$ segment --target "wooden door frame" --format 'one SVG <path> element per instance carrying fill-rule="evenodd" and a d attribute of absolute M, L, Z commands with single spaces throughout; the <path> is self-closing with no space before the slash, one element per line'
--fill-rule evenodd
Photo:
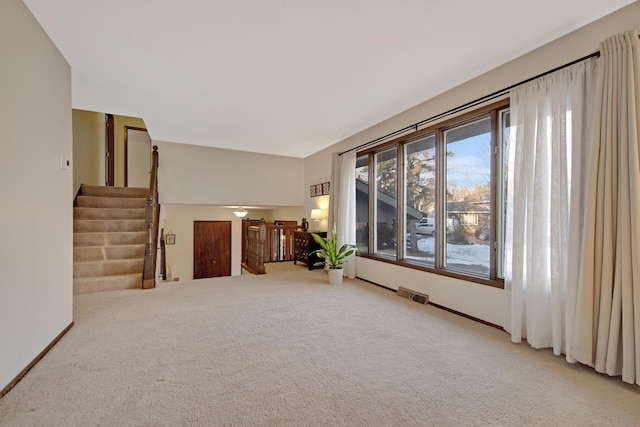
<path fill-rule="evenodd" d="M 131 130 L 143 131 L 148 133 L 147 128 L 131 126 L 124 125 L 124 186 L 128 188 L 128 131 Z M 151 155 L 151 141 L 150 143 L 150 157 Z"/>
<path fill-rule="evenodd" d="M 106 113 L 105 116 L 105 186 L 115 186 L 115 139 L 114 118 L 113 114 Z"/>

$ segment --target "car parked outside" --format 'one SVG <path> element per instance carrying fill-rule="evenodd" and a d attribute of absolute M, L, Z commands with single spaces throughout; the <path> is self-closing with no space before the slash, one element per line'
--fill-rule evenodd
<path fill-rule="evenodd" d="M 422 218 L 416 225 L 416 233 L 423 235 L 433 235 L 435 231 L 435 223 L 434 218 Z"/>
<path fill-rule="evenodd" d="M 431 217 L 425 217 L 420 220 L 416 225 L 416 234 L 427 235 L 432 236 L 435 232 L 435 218 Z M 456 230 L 459 225 L 459 220 L 452 218 L 447 219 L 446 233 L 450 234 Z"/>

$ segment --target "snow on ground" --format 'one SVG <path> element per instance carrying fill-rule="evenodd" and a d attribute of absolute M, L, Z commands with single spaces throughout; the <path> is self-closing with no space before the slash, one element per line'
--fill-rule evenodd
<path fill-rule="evenodd" d="M 446 247 L 447 255 L 447 262 L 466 265 L 480 266 L 490 268 L 490 252 L 488 244 L 459 244 L 447 243 Z M 426 255 L 414 258 L 433 262 L 435 250 L 434 244 L 435 240 L 433 237 L 421 238 L 417 243 L 418 251 Z"/>

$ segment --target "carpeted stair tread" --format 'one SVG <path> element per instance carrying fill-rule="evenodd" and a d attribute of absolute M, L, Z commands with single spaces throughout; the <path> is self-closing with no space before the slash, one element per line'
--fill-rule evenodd
<path fill-rule="evenodd" d="M 82 184 L 79 194 L 83 196 L 105 197 L 116 198 L 146 198 L 149 193 L 149 188 L 125 187 L 103 186 L 91 186 Z"/>
<path fill-rule="evenodd" d="M 118 245 L 78 246 L 74 246 L 74 262 L 110 260 L 119 259 L 140 258 L 144 257 L 145 249 L 145 243 L 140 244 Z"/>
<path fill-rule="evenodd" d="M 148 189 L 144 188 L 105 187 L 82 185 L 74 204 L 73 237 L 74 251 L 74 293 L 82 293 L 121 289 L 141 289 L 145 250 L 147 239 L 147 227 L 145 217 Z"/>
<path fill-rule="evenodd" d="M 77 207 L 104 208 L 145 208 L 146 204 L 146 198 L 110 197 L 105 197 L 83 196 L 81 195 L 76 198 Z"/>
<path fill-rule="evenodd" d="M 112 220 L 126 220 L 145 219 L 145 208 L 101 208 L 77 207 L 74 210 L 74 219 L 91 220 L 109 219 Z"/>
<path fill-rule="evenodd" d="M 146 244 L 147 235 L 145 231 L 137 231 L 133 232 L 120 233 L 116 232 L 92 232 L 74 233 L 74 246 L 93 246 L 106 245 L 110 246 L 136 244 Z"/>
<path fill-rule="evenodd" d="M 138 258 L 134 259 L 120 259 L 110 260 L 74 262 L 74 278 L 85 277 L 112 276 L 117 275 L 130 274 L 142 272 L 144 263 L 144 258 Z"/>
<path fill-rule="evenodd" d="M 139 220 L 73 220 L 73 226 L 74 232 L 125 232 L 142 231 L 146 230 L 146 224 L 144 219 Z"/>
<path fill-rule="evenodd" d="M 74 294 L 78 294 L 94 292 L 98 292 L 131 289 L 140 289 L 142 285 L 142 273 L 136 273 L 134 274 L 128 274 L 98 277 L 73 278 L 73 286 Z"/>

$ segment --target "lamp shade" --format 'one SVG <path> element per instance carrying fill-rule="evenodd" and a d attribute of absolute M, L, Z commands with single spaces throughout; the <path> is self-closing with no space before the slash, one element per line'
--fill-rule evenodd
<path fill-rule="evenodd" d="M 322 219 L 323 218 L 323 214 L 322 209 L 312 209 L 310 218 L 316 220 Z"/>

